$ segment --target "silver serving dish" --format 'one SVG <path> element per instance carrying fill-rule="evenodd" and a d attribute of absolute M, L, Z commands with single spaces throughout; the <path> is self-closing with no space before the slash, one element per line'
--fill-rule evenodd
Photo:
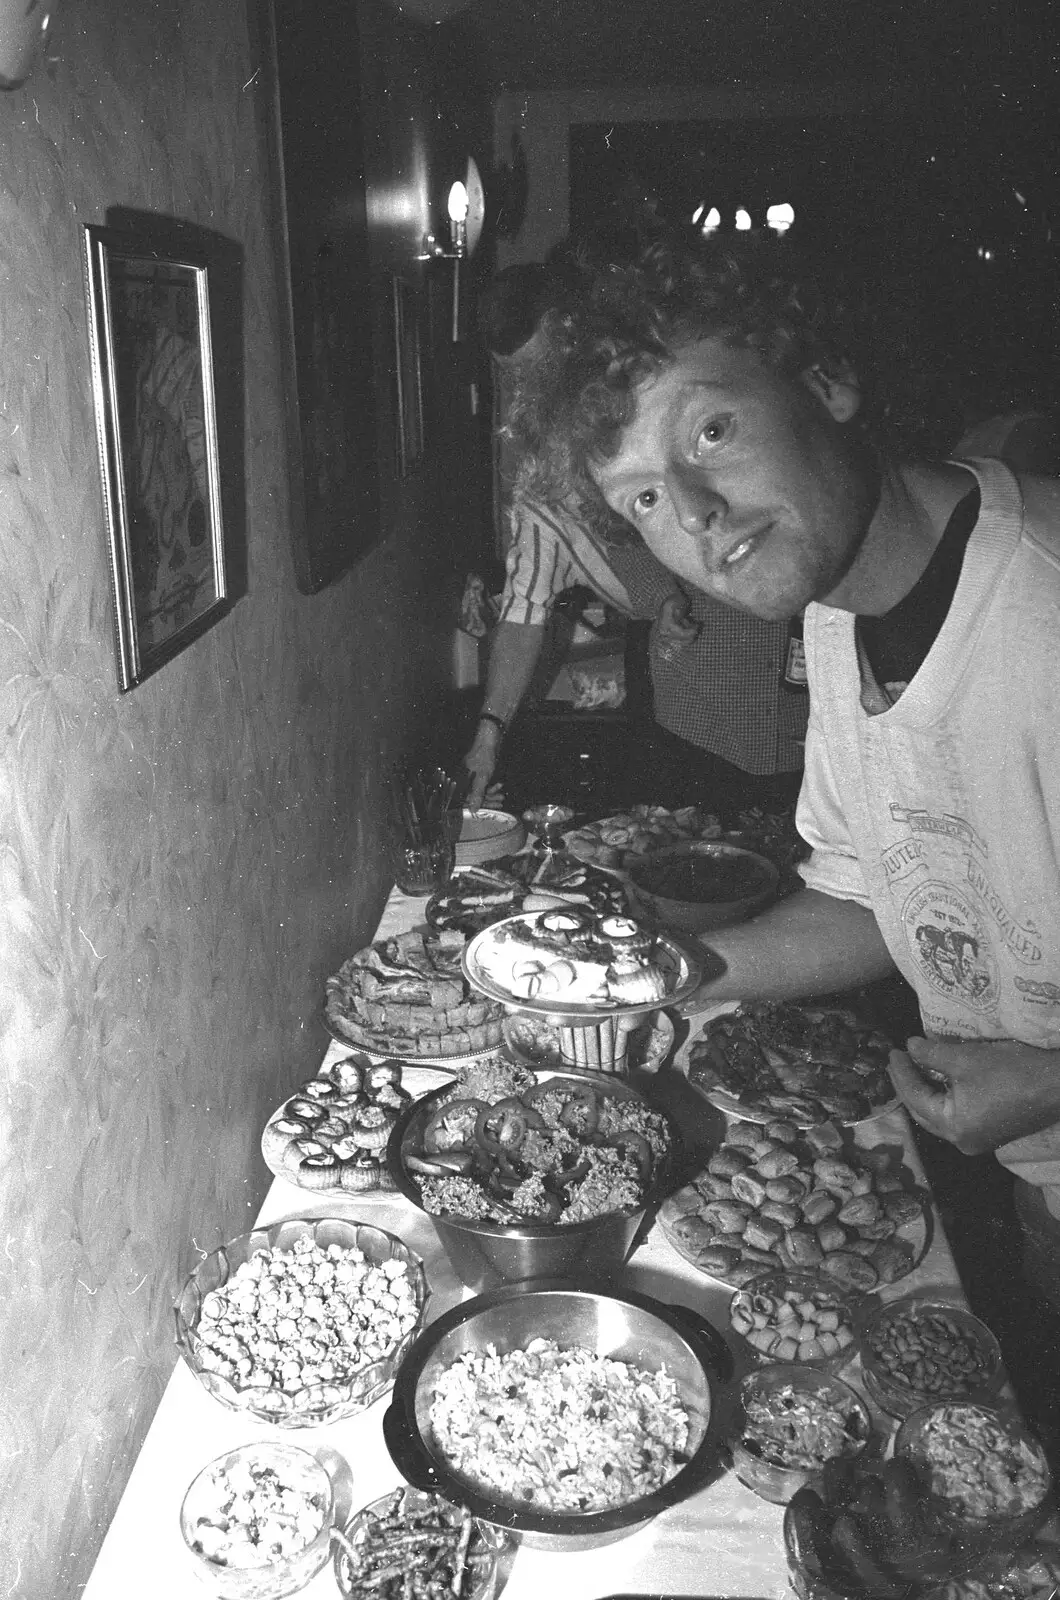
<path fill-rule="evenodd" d="M 604 1279 L 621 1269 L 634 1247 L 643 1224 L 675 1186 L 681 1157 L 679 1132 L 670 1121 L 671 1153 L 657 1162 L 642 1202 L 632 1211 L 615 1212 L 568 1225 L 544 1222 L 509 1225 L 426 1212 L 457 1276 L 467 1286 L 479 1292 L 501 1284 L 545 1278 Z M 452 1094 L 451 1086 L 444 1085 L 411 1104 L 399 1117 L 387 1146 L 387 1166 L 397 1188 L 414 1206 L 424 1212 L 419 1183 L 405 1165 L 405 1152 L 421 1150 L 423 1130 L 441 1097 Z M 606 1094 L 645 1102 L 645 1097 L 615 1075 L 563 1070 L 559 1073 L 545 1072 L 544 1077 L 590 1082 Z"/>
<path fill-rule="evenodd" d="M 572 1551 L 597 1547 L 623 1538 L 668 1507 L 698 1491 L 724 1470 L 718 1454 L 723 1437 L 724 1387 L 732 1371 L 728 1349 L 720 1333 L 692 1311 L 658 1302 L 645 1295 L 591 1283 L 581 1286 L 562 1280 L 547 1280 L 527 1286 L 510 1285 L 471 1300 L 442 1315 L 419 1335 L 402 1364 L 382 1427 L 392 1459 L 410 1483 L 464 1505 L 481 1520 L 517 1532 L 528 1547 Z M 487 1495 L 447 1465 L 432 1440 L 429 1413 L 437 1378 L 463 1353 L 492 1347 L 502 1353 L 523 1347 L 536 1337 L 547 1337 L 566 1347 L 583 1347 L 655 1372 L 664 1367 L 675 1382 L 690 1419 L 689 1460 L 672 1479 L 650 1495 L 604 1511 L 550 1513 L 527 1509 L 525 1501 Z"/>
<path fill-rule="evenodd" d="M 538 1000 L 522 997 L 498 984 L 482 965 L 482 952 L 505 929 L 516 923 L 530 924 L 544 914 L 539 911 L 519 914 L 492 924 L 473 937 L 465 947 L 461 960 L 464 975 L 475 989 L 515 1011 L 548 1017 L 557 1023 L 571 1025 L 601 1022 L 606 1018 L 641 1015 L 678 1004 L 696 989 L 702 977 L 702 963 L 692 951 L 668 935 L 656 935 L 655 959 L 666 975 L 666 993 L 661 997 L 635 1004 L 616 1002 L 570 1002 L 561 1008 L 551 999 Z"/>

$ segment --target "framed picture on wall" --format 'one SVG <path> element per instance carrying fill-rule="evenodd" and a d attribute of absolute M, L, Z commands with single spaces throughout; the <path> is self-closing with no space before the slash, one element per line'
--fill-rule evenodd
<path fill-rule="evenodd" d="M 92 383 L 113 592 L 119 688 L 128 692 L 192 642 L 229 610 L 239 586 L 229 569 L 226 514 L 242 508 L 242 494 L 225 493 L 225 478 L 242 483 L 242 455 L 231 448 L 233 421 L 241 429 L 240 417 L 219 424 L 209 235 L 184 226 L 139 215 L 137 222 L 121 227 L 85 226 L 83 236 Z"/>
<path fill-rule="evenodd" d="M 397 468 L 402 479 L 410 474 L 422 457 L 424 446 L 424 422 L 422 348 L 419 293 L 415 284 L 399 275 L 393 275 L 393 308 L 395 351 L 397 439 L 396 444 Z"/>

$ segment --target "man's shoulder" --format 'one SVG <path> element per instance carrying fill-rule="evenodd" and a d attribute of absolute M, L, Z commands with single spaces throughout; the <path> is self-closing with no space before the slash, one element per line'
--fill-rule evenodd
<path fill-rule="evenodd" d="M 1051 567 L 1060 562 L 1060 479 L 1047 475 L 1016 473 L 1006 464 L 995 458 L 978 458 L 958 463 L 946 463 L 969 473 L 977 480 L 980 492 L 980 505 L 977 521 L 971 535 L 971 543 L 976 549 L 992 548 L 1006 564 L 1010 574 L 1017 574 L 1024 562 L 1043 560 Z"/>

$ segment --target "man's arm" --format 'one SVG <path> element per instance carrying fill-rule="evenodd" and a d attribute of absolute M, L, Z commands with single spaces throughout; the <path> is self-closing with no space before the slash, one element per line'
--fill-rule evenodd
<path fill-rule="evenodd" d="M 507 727 L 522 701 L 532 681 L 543 648 L 546 625 L 501 621 L 495 628 L 491 644 L 483 709 Z M 464 759 L 464 763 L 474 776 L 466 803 L 471 810 L 480 808 L 496 767 L 503 738 L 503 729 L 493 721 L 480 721 L 473 742 Z"/>
<path fill-rule="evenodd" d="M 787 1000 L 848 989 L 880 979 L 893 971 L 894 965 L 872 912 L 857 901 L 837 898 L 806 887 L 750 921 L 725 929 L 714 930 L 700 938 L 707 952 L 703 984 L 680 1008 L 687 1013 L 724 1000 Z"/>

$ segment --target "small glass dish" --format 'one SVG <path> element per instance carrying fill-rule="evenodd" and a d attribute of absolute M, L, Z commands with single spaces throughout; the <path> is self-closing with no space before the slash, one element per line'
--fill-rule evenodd
<path fill-rule="evenodd" d="M 901 1419 L 924 1406 L 946 1400 L 987 1400 L 997 1394 L 1004 1380 L 1002 1353 L 997 1340 L 986 1324 L 962 1307 L 923 1293 L 877 1306 L 859 1307 L 857 1331 L 864 1386 L 871 1400 L 890 1415 Z"/>
<path fill-rule="evenodd" d="M 829 1460 L 817 1486 L 804 1486 L 793 1495 L 784 1512 L 783 1537 L 791 1586 L 800 1600 L 913 1600 L 972 1569 L 980 1559 L 965 1549 L 955 1530 L 941 1520 L 922 1494 L 918 1475 L 908 1462 L 882 1458 L 871 1446 L 856 1456 Z"/>
<path fill-rule="evenodd" d="M 803 1366 L 774 1364 L 748 1374 L 740 1386 L 738 1432 L 732 1448 L 734 1470 L 741 1481 L 761 1497 L 775 1504 L 786 1504 L 799 1488 L 819 1485 L 827 1461 L 858 1456 L 872 1437 L 872 1423 L 866 1407 L 853 1389 L 837 1377 Z"/>
<path fill-rule="evenodd" d="M 244 1445 L 215 1459 L 198 1474 L 186 1492 L 179 1515 L 183 1539 L 199 1573 L 220 1600 L 279 1600 L 302 1589 L 328 1561 L 334 1505 L 332 1483 L 326 1470 L 309 1451 L 284 1443 L 261 1442 Z"/>
<path fill-rule="evenodd" d="M 917 1409 L 902 1422 L 894 1439 L 894 1458 L 907 1460 L 918 1474 L 926 1501 L 942 1520 L 957 1534 L 966 1553 L 1013 1550 L 1038 1528 L 1052 1509 L 1052 1475 L 1043 1450 L 1014 1408 L 969 1401 L 949 1401 Z"/>
<path fill-rule="evenodd" d="M 333 1565 L 337 1587 L 344 1597 L 362 1596 L 369 1587 L 374 1600 L 403 1600 L 405 1567 L 418 1561 L 430 1567 L 439 1584 L 439 1592 L 466 1600 L 496 1600 L 507 1577 L 507 1565 L 501 1558 L 516 1546 L 514 1538 L 502 1529 L 472 1517 L 468 1536 L 464 1522 L 471 1515 L 441 1496 L 409 1488 L 395 1490 L 358 1510 L 341 1535 L 336 1532 Z M 372 1572 L 388 1543 L 404 1539 L 388 1562 L 395 1568 L 393 1581 L 372 1582 Z M 457 1576 L 463 1533 L 467 1540 L 462 1566 Z M 437 1529 L 438 1540 L 432 1543 L 430 1533 Z"/>
<path fill-rule="evenodd" d="M 230 1409 L 243 1411 L 280 1427 L 298 1428 L 325 1425 L 365 1410 L 391 1386 L 399 1364 L 423 1325 L 430 1294 L 421 1259 L 397 1237 L 375 1226 L 339 1218 L 288 1219 L 241 1236 L 206 1255 L 187 1279 L 174 1309 L 177 1347 L 188 1366 L 211 1395 Z M 336 1260 L 356 1277 L 358 1269 L 346 1252 L 361 1252 L 367 1268 L 377 1267 L 407 1284 L 415 1319 L 377 1355 L 371 1342 L 362 1364 L 332 1380 L 295 1383 L 283 1378 L 283 1362 L 290 1359 L 302 1332 L 282 1329 L 276 1316 L 250 1321 L 251 1331 L 277 1347 L 269 1382 L 267 1369 L 245 1371 L 223 1356 L 223 1339 L 205 1336 L 202 1311 L 207 1304 L 207 1323 L 210 1327 L 208 1297 L 222 1290 L 244 1265 L 263 1252 L 271 1253 L 276 1264 L 293 1270 L 302 1254 L 315 1262 L 330 1251 L 340 1253 Z M 322 1301 L 326 1326 L 331 1296 L 348 1299 L 355 1287 L 339 1296 L 336 1290 L 314 1290 Z M 304 1279 L 305 1263 L 298 1268 Z"/>
<path fill-rule="evenodd" d="M 729 1304 L 730 1326 L 756 1362 L 779 1362 L 826 1372 L 839 1371 L 857 1355 L 855 1332 L 855 1301 L 824 1274 L 777 1271 L 761 1277 L 736 1290 Z"/>
<path fill-rule="evenodd" d="M 987 1558 L 970 1573 L 944 1582 L 931 1589 L 925 1600 L 1052 1600 L 1060 1590 L 1060 1547 L 1048 1540 L 1027 1542 L 1014 1552 L 1005 1552 Z"/>

